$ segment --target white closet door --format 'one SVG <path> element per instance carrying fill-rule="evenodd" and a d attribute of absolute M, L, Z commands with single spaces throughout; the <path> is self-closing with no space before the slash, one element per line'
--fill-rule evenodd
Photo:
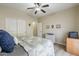
<path fill-rule="evenodd" d="M 37 33 L 39 34 L 36 34 L 40 37 L 42 37 L 42 23 L 38 23 L 37 28 Z"/>
<path fill-rule="evenodd" d="M 26 35 L 26 21 L 24 20 L 17 20 L 18 24 L 18 36 L 22 36 Z"/>
<path fill-rule="evenodd" d="M 15 35 L 17 34 L 17 24 L 16 19 L 7 18 L 5 21 L 5 27 L 6 31 L 7 31 L 12 34 Z"/>

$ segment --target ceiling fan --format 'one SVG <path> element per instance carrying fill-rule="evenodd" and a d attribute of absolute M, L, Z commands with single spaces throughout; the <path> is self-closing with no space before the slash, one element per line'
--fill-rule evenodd
<path fill-rule="evenodd" d="M 41 8 L 45 8 L 50 6 L 48 4 L 44 5 L 43 5 L 40 3 L 34 3 L 35 7 L 30 7 L 26 9 L 35 9 L 34 15 L 35 13 L 36 15 L 38 11 L 43 11 L 41 12 L 46 13 L 46 11 Z"/>

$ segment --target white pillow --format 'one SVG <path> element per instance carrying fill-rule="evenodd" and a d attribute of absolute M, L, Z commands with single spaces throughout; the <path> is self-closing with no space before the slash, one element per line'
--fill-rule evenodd
<path fill-rule="evenodd" d="M 19 40 L 15 37 L 14 37 L 14 41 L 17 46 L 19 42 Z"/>
<path fill-rule="evenodd" d="M 0 46 L 0 51 L 1 53 L 2 49 Z"/>

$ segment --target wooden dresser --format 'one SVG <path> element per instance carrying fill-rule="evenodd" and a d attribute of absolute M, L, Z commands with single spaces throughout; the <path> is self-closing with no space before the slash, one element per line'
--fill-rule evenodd
<path fill-rule="evenodd" d="M 67 38 L 66 44 L 66 48 L 67 52 L 68 52 L 74 55 L 79 56 L 79 39 L 69 38 Z"/>

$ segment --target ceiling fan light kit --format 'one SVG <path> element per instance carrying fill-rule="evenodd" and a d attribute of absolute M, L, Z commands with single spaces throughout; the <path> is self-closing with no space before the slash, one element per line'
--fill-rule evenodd
<path fill-rule="evenodd" d="M 40 11 L 44 13 L 46 13 L 46 11 L 41 8 L 45 8 L 50 6 L 48 4 L 44 5 L 43 5 L 40 3 L 34 3 L 35 7 L 26 8 L 29 9 L 34 9 L 36 11 L 33 13 L 37 14 L 38 11 Z"/>
<path fill-rule="evenodd" d="M 40 8 L 36 8 L 35 10 L 40 11 L 41 9 Z"/>

